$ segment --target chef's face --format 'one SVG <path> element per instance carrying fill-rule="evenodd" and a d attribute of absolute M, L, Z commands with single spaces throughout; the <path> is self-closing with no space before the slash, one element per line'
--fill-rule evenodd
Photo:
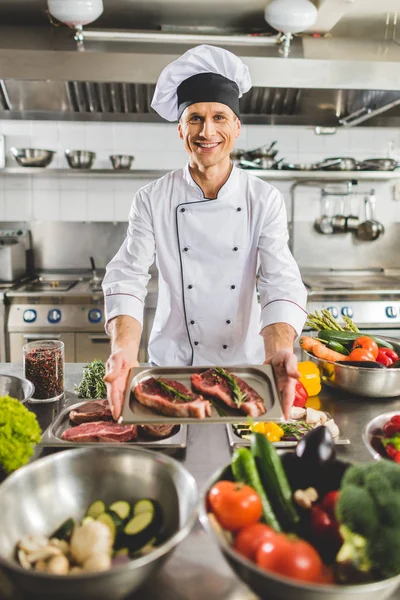
<path fill-rule="evenodd" d="M 240 119 L 235 114 L 227 105 L 215 102 L 202 102 L 193 104 L 186 108 L 181 117 L 178 127 L 178 132 L 193 163 L 203 167 L 213 166 L 225 160 L 229 160 L 229 155 L 233 148 L 236 138 L 239 137 L 241 125 Z"/>

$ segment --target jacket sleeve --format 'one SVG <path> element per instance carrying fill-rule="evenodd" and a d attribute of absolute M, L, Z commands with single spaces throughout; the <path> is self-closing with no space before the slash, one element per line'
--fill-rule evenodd
<path fill-rule="evenodd" d="M 102 284 L 105 300 L 106 331 L 109 320 L 120 315 L 127 315 L 133 317 L 143 325 L 143 318 L 144 302 L 147 292 L 147 284 L 150 278 L 149 268 L 154 261 L 155 251 L 155 244 L 151 210 L 146 196 L 139 190 L 135 196 L 130 212 L 127 235 L 118 252 L 107 266 L 105 276 Z"/>
<path fill-rule="evenodd" d="M 260 332 L 266 326 L 274 323 L 283 322 L 292 326 L 298 335 L 300 335 L 307 316 L 306 308 L 307 294 L 305 287 L 302 282 L 299 269 L 288 247 L 288 235 L 286 211 L 283 196 L 275 189 L 269 199 L 268 208 L 265 214 L 258 247 L 260 263 L 260 273 L 258 283 L 258 289 L 260 294 L 261 310 Z"/>

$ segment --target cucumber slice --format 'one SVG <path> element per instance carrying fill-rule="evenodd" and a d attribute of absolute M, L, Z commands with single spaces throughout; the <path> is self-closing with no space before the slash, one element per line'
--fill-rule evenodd
<path fill-rule="evenodd" d="M 122 545 L 127 546 L 131 551 L 135 551 L 140 548 L 146 545 L 151 539 L 157 535 L 158 531 L 158 524 L 152 512 L 144 512 L 134 516 L 128 521 L 123 530 Z"/>
<path fill-rule="evenodd" d="M 117 529 L 113 517 L 108 513 L 102 513 L 97 519 L 97 521 L 102 523 L 106 525 L 109 529 L 111 533 L 112 539 L 113 544 L 114 542 L 116 537 Z"/>
<path fill-rule="evenodd" d="M 85 516 L 82 521 L 81 524 L 84 525 L 89 523 L 95 521 L 95 519 L 93 517 L 89 516 Z"/>
<path fill-rule="evenodd" d="M 70 518 L 69 518 L 61 524 L 59 528 L 49 537 L 54 538 L 56 538 L 60 540 L 69 540 L 72 534 L 73 528 L 74 530 L 75 523 L 74 519 Z"/>
<path fill-rule="evenodd" d="M 148 499 L 143 499 L 136 502 L 133 507 L 133 514 L 134 516 L 138 515 L 142 513 L 154 513 L 155 511 L 155 504 L 152 500 Z"/>
<path fill-rule="evenodd" d="M 124 532 L 125 534 L 134 536 L 140 533 L 150 526 L 153 522 L 153 513 L 149 512 L 144 512 L 137 515 L 130 519 L 124 528 Z"/>
<path fill-rule="evenodd" d="M 120 556 L 125 556 L 129 557 L 129 548 L 127 547 L 122 547 L 120 548 L 114 552 L 114 558 L 116 558 Z"/>
<path fill-rule="evenodd" d="M 122 527 L 125 521 L 126 520 L 121 519 L 119 515 L 115 512 L 113 510 L 109 510 L 104 514 L 108 514 L 113 520 L 117 530 L 120 530 Z"/>
<path fill-rule="evenodd" d="M 87 511 L 85 516 L 89 516 L 93 518 L 93 519 L 97 519 L 100 515 L 106 512 L 106 507 L 105 503 L 101 500 L 95 500 L 89 507 Z"/>
<path fill-rule="evenodd" d="M 128 518 L 130 514 L 131 510 L 131 508 L 128 502 L 124 501 L 116 501 L 109 506 L 109 511 L 112 511 L 118 515 L 121 520 L 124 520 Z"/>

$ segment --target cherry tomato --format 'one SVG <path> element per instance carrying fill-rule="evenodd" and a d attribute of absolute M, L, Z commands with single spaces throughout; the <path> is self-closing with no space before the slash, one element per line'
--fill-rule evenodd
<path fill-rule="evenodd" d="M 323 563 L 318 553 L 312 545 L 303 540 L 283 534 L 276 534 L 275 538 L 263 543 L 259 548 L 256 554 L 256 562 L 258 566 L 267 570 L 293 579 L 317 583 L 321 581 L 323 569 Z"/>
<path fill-rule="evenodd" d="M 262 506 L 261 501 L 257 493 L 249 486 L 243 484 L 230 481 L 220 481 L 211 488 L 208 497 L 209 503 L 214 514 L 219 523 L 223 528 L 231 531 L 235 531 L 256 522 L 261 518 L 262 512 Z"/>
<path fill-rule="evenodd" d="M 256 558 L 256 553 L 261 544 L 273 538 L 278 534 L 270 527 L 262 523 L 254 523 L 240 530 L 239 531 L 234 541 L 233 548 L 250 560 L 255 562 Z"/>
<path fill-rule="evenodd" d="M 339 489 L 334 491 L 329 491 L 323 498 L 320 504 L 321 508 L 332 518 L 335 519 L 335 510 L 336 504 L 339 498 L 340 493 Z"/>
<path fill-rule="evenodd" d="M 394 436 L 399 433 L 400 433 L 400 424 L 399 424 L 395 422 L 389 421 L 384 425 L 383 430 L 384 436 L 390 438 Z"/>
<path fill-rule="evenodd" d="M 346 360 L 351 361 L 370 361 L 374 362 L 375 358 L 373 354 L 364 348 L 359 347 L 352 350 L 348 357 L 346 357 Z"/>
<path fill-rule="evenodd" d="M 377 357 L 379 350 L 377 343 L 371 338 L 367 336 L 361 336 L 355 340 L 352 347 L 353 350 L 359 348 L 361 348 L 369 352 L 373 355 L 375 361 Z"/>

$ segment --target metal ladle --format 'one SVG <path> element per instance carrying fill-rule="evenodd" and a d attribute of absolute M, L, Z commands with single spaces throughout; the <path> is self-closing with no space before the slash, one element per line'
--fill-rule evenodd
<path fill-rule="evenodd" d="M 330 206 L 330 201 L 328 197 L 322 194 L 320 199 L 321 211 L 321 215 L 314 223 L 314 227 L 318 233 L 325 234 L 332 234 L 333 232 L 332 220 L 329 214 Z"/>
<path fill-rule="evenodd" d="M 373 241 L 377 239 L 380 235 L 384 233 L 384 226 L 379 222 L 374 219 L 375 207 L 375 198 L 374 194 L 369 194 L 371 195 L 364 198 L 365 216 L 365 221 L 358 226 L 355 232 L 357 239 L 364 241 Z"/>

